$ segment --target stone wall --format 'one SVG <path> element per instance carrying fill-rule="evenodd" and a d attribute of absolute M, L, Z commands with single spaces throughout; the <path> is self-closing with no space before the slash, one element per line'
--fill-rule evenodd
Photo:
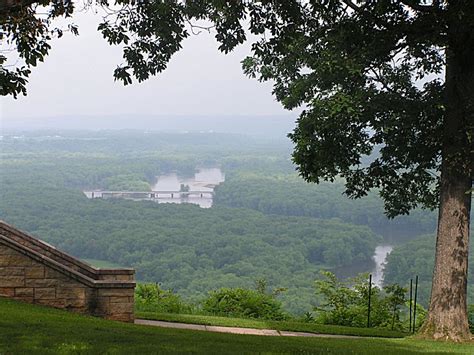
<path fill-rule="evenodd" d="M 4 222 L 0 221 L 0 296 L 6 297 L 32 303 L 39 304 L 126 322 L 134 322 L 134 269 L 97 269 L 71 256 L 56 249 L 50 245 L 14 228 Z"/>

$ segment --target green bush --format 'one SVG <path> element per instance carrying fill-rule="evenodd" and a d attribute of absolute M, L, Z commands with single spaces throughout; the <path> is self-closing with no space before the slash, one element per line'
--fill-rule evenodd
<path fill-rule="evenodd" d="M 162 290 L 158 284 L 146 283 L 140 283 L 136 285 L 135 294 L 135 307 L 137 311 L 165 313 L 191 313 L 192 309 L 191 305 L 185 303 L 180 297 L 169 290 Z"/>
<path fill-rule="evenodd" d="M 419 330 L 422 326 L 426 318 L 427 313 L 427 309 L 424 308 L 421 304 L 417 303 L 416 306 L 416 318 L 415 331 Z M 410 320 L 408 311 L 407 310 L 407 314 L 403 323 L 403 328 L 407 331 L 410 327 L 409 320 Z M 407 301 L 405 302 L 406 308 L 407 309 L 409 309 L 410 303 L 411 302 Z M 412 300 L 412 307 L 414 307 L 414 303 Z"/>
<path fill-rule="evenodd" d="M 288 316 L 283 312 L 281 303 L 272 295 L 250 289 L 238 288 L 221 288 L 221 289 L 210 292 L 208 297 L 203 303 L 203 311 L 213 315 L 233 317 L 250 318 L 273 320 L 284 320 Z"/>
<path fill-rule="evenodd" d="M 323 278 L 316 281 L 316 293 L 326 301 L 315 308 L 316 314 L 315 321 L 319 323 L 337 325 L 357 327 L 363 327 L 367 326 L 368 307 L 369 289 L 367 279 L 367 275 L 363 274 L 346 282 L 340 282 L 333 273 L 325 271 L 321 271 Z M 372 287 L 370 291 L 371 303 L 370 326 L 390 328 L 399 330 L 403 328 L 403 322 L 401 318 L 401 307 L 405 302 L 405 296 L 406 290 L 397 285 L 390 285 L 385 287 L 383 291 L 376 287 Z"/>

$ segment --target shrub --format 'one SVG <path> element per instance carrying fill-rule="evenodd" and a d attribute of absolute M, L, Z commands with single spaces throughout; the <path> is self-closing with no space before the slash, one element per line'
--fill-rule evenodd
<path fill-rule="evenodd" d="M 233 317 L 256 318 L 271 320 L 283 320 L 287 318 L 286 314 L 283 312 L 281 303 L 272 295 L 250 289 L 238 288 L 221 288 L 221 289 L 210 292 L 208 298 L 203 301 L 203 311 L 213 315 Z"/>
<path fill-rule="evenodd" d="M 184 302 L 181 297 L 175 294 L 170 290 L 162 290 L 158 284 L 146 283 L 140 283 L 136 285 L 135 294 L 135 306 L 137 310 L 162 313 L 191 313 L 192 307 Z"/>
<path fill-rule="evenodd" d="M 328 324 L 359 327 L 363 327 L 367 326 L 368 303 L 369 289 L 367 279 L 367 275 L 363 274 L 346 282 L 340 282 L 333 273 L 326 271 L 321 271 L 323 278 L 316 281 L 316 293 L 324 299 L 325 303 L 321 304 L 315 308 L 316 314 L 316 322 L 324 324 Z M 371 300 L 371 310 L 370 325 L 376 327 L 385 327 L 395 329 L 400 329 L 404 326 L 401 317 L 401 313 L 400 306 L 405 303 L 405 296 L 406 290 L 397 285 L 388 285 L 383 291 L 376 287 L 372 287 L 370 292 Z"/>
<path fill-rule="evenodd" d="M 417 303 L 416 306 L 416 319 L 415 330 L 419 330 L 423 324 L 426 318 L 427 312 L 427 311 L 421 304 Z M 403 323 L 406 330 L 410 328 L 408 311 L 407 314 L 405 321 Z M 408 300 L 405 304 L 406 304 L 406 309 L 409 309 L 410 303 Z M 414 307 L 414 303 L 412 300 L 412 307 Z"/>

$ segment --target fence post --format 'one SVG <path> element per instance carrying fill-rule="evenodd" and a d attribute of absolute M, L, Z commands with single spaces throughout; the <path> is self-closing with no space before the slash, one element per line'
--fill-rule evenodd
<path fill-rule="evenodd" d="M 409 332 L 413 331 L 412 330 L 412 304 L 413 298 L 412 300 L 413 292 L 413 279 L 410 279 L 410 289 L 409 310 Z"/>
<path fill-rule="evenodd" d="M 415 333 L 416 323 L 416 313 L 417 297 L 418 279 L 418 275 L 416 275 L 415 282 L 415 287 L 414 302 L 413 319 L 413 323 L 412 332 Z"/>
<path fill-rule="evenodd" d="M 370 322 L 371 304 L 371 298 L 372 280 L 372 274 L 370 274 L 369 276 L 369 280 L 368 297 L 368 309 L 367 324 L 368 329 L 370 326 Z"/>

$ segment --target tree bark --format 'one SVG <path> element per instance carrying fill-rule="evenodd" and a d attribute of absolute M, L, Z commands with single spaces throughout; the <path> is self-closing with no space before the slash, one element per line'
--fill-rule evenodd
<path fill-rule="evenodd" d="M 428 317 L 420 331 L 421 335 L 436 339 L 463 341 L 471 338 L 468 324 L 467 307 L 467 287 L 470 219 L 472 178 L 473 148 L 472 140 L 474 116 L 474 37 L 469 28 L 463 28 L 459 25 L 453 25 L 449 32 L 450 39 L 446 52 L 446 78 L 445 85 L 446 109 L 442 153 L 440 189 L 440 203 L 438 221 L 435 262 L 432 284 L 432 289 Z M 459 24 L 462 20 L 457 19 Z"/>
<path fill-rule="evenodd" d="M 467 314 L 467 282 L 469 239 L 469 222 L 471 203 L 471 195 L 466 193 L 471 187 L 471 177 L 457 176 L 444 170 L 441 177 L 441 200 L 439 213 L 435 262 L 429 311 L 427 320 L 420 331 L 421 334 L 437 339 L 461 341 L 470 339 L 471 335 L 469 330 Z"/>

